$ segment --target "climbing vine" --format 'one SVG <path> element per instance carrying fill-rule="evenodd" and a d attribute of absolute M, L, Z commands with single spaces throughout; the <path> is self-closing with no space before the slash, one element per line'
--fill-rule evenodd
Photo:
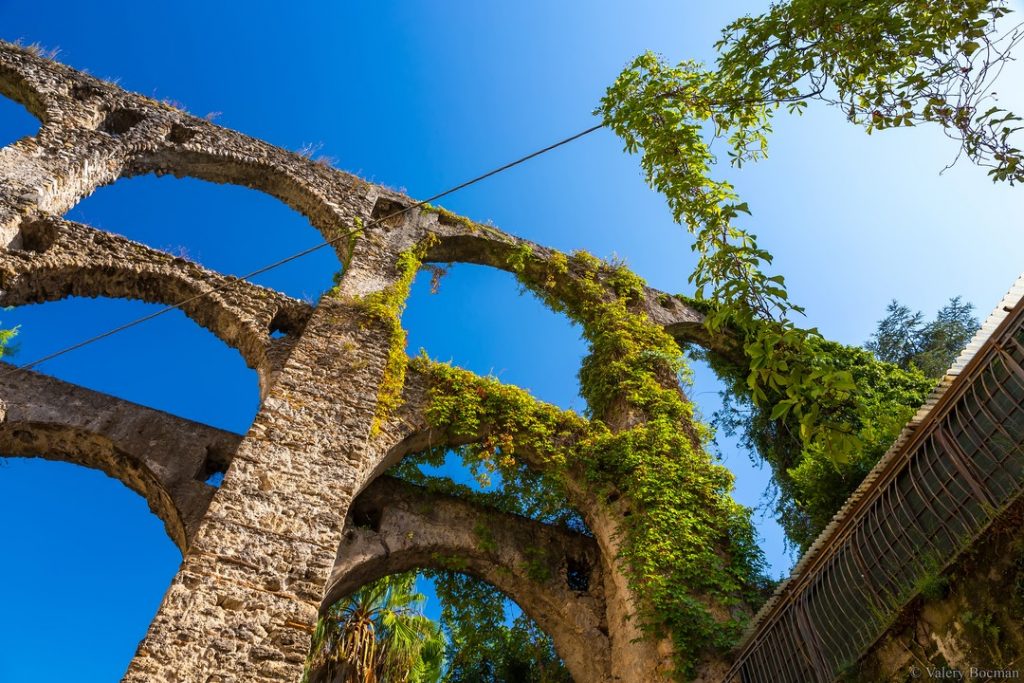
<path fill-rule="evenodd" d="M 383 375 L 378 391 L 375 416 L 371 426 L 371 435 L 376 435 L 387 418 L 401 403 L 408 357 L 406 352 L 407 334 L 401 323 L 401 316 L 406 304 L 413 281 L 421 265 L 423 256 L 437 239 L 432 235 L 415 246 L 400 253 L 396 261 L 397 276 L 391 284 L 381 290 L 362 297 L 357 303 L 366 315 L 386 325 L 388 340 L 388 352 Z"/>
<path fill-rule="evenodd" d="M 777 3 L 765 14 L 740 18 L 724 28 L 714 69 L 690 60 L 674 65 L 649 52 L 635 58 L 608 89 L 597 112 L 624 142 L 627 152 L 641 154 L 640 162 L 648 184 L 665 195 L 676 221 L 685 224 L 693 235 L 698 261 L 691 278 L 697 299 L 708 302 L 706 324 L 712 335 L 727 331 L 738 339 L 747 358 L 746 387 L 754 406 L 795 428 L 803 445 L 842 464 L 865 449 L 856 425 L 868 416 L 822 409 L 821 405 L 848 406 L 855 388 L 850 372 L 820 359 L 821 339 L 815 330 L 800 329 L 791 319 L 803 311 L 789 301 L 783 276 L 770 274 L 771 255 L 758 246 L 756 236 L 742 225 L 750 210 L 730 183 L 713 177 L 712 143 L 721 139 L 733 166 L 766 158 L 773 114 L 782 107 L 799 114 L 810 100 L 819 100 L 840 108 L 850 121 L 871 131 L 930 122 L 961 143 L 961 153 L 988 169 L 993 181 L 1024 181 L 1024 157 L 1013 141 L 1022 119 L 991 104 L 993 79 L 1023 36 L 1020 25 L 999 33 L 995 23 L 1010 12 L 1003 0 L 875 0 L 863 2 L 810 1 Z"/>
<path fill-rule="evenodd" d="M 607 264 L 587 254 L 543 254 L 524 244 L 509 252 L 509 265 L 523 283 L 556 311 L 562 311 L 581 324 L 591 349 L 579 373 L 589 419 L 537 401 L 522 390 L 420 357 L 410 362 L 432 381 L 426 417 L 434 428 L 445 430 L 455 440 L 473 440 L 462 452 L 467 461 L 491 463 L 515 489 L 520 463 L 542 473 L 552 509 L 564 509 L 567 501 L 589 506 L 583 514 L 603 514 L 615 519 L 621 556 L 632 589 L 640 596 L 643 625 L 653 637 L 672 637 L 679 674 L 691 674 L 703 653 L 732 645 L 742 628 L 746 606 L 757 601 L 764 586 L 761 557 L 746 510 L 729 497 L 733 476 L 705 449 L 708 433 L 693 417 L 692 407 L 679 389 L 679 376 L 686 368 L 679 347 L 661 327 L 651 322 L 642 308 L 644 282 L 623 267 Z M 588 503 L 573 495 L 574 487 L 599 504 Z"/>

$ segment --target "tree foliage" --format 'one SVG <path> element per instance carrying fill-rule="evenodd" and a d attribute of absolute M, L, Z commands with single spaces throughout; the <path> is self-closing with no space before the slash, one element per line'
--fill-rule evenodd
<path fill-rule="evenodd" d="M 571 678 L 555 652 L 550 636 L 541 631 L 533 621 L 523 613 L 510 621 L 507 616 L 507 601 L 504 595 L 491 586 L 469 576 L 452 572 L 429 572 L 442 603 L 441 620 L 451 646 L 444 679 L 449 683 L 497 683 L 505 681 L 520 681 L 524 683 L 571 683 Z"/>
<path fill-rule="evenodd" d="M 723 396 L 723 407 L 714 415 L 714 421 L 725 434 L 739 436 L 741 445 L 765 460 L 772 469 L 775 486 L 773 499 L 777 519 L 791 544 L 801 550 L 805 550 L 824 528 L 871 468 L 886 451 L 934 385 L 934 381 L 914 368 L 904 369 L 890 363 L 879 361 L 865 350 L 822 340 L 813 342 L 816 360 L 830 370 L 849 373 L 858 390 L 849 393 L 844 401 L 830 406 L 852 430 L 860 447 L 843 460 L 824 450 L 807 446 L 790 416 L 776 417 L 753 401 L 745 385 L 743 369 L 732 368 L 720 358 L 710 357 L 712 366 L 727 381 Z"/>
<path fill-rule="evenodd" d="M 385 577 L 369 584 L 334 605 L 318 620 L 302 683 L 435 683 L 441 680 L 444 658 L 445 640 L 437 623 L 422 615 L 423 596 L 414 592 L 415 572 Z"/>
<path fill-rule="evenodd" d="M 776 517 L 794 548 L 806 549 L 895 439 L 899 432 L 976 331 L 979 324 L 972 314 L 974 306 L 955 296 L 938 313 L 934 320 L 926 323 L 922 314 L 893 301 L 863 350 L 821 340 L 811 341 L 816 362 L 828 368 L 827 372 L 848 372 L 856 388 L 844 401 L 829 406 L 829 421 L 849 424 L 858 443 L 856 451 L 844 458 L 818 448 L 809 447 L 799 436 L 799 427 L 785 416 L 779 418 L 753 401 L 745 381 L 746 369 L 705 354 L 719 375 L 727 380 L 723 407 L 714 415 L 714 422 L 726 434 L 739 436 L 741 445 L 764 459 L 772 468 L 775 486 L 773 497 Z"/>
<path fill-rule="evenodd" d="M 894 364 L 906 370 L 916 368 L 929 377 L 937 379 L 943 375 L 970 340 L 979 327 L 978 320 L 973 316 L 974 304 L 962 302 L 960 297 L 954 297 L 940 310 L 933 321 L 925 323 L 922 312 L 914 313 L 907 307 L 894 300 L 888 305 L 886 317 L 879 322 L 877 328 L 865 346 L 870 351 L 880 360 Z"/>

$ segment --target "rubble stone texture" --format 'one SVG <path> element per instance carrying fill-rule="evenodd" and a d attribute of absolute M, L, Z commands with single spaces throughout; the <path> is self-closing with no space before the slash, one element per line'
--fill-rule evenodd
<path fill-rule="evenodd" d="M 454 445 L 429 429 L 424 413 L 429 380 L 409 368 L 400 407 L 380 425 L 378 401 L 392 343 L 386 323 L 367 315 L 358 302 L 398 281 L 400 253 L 431 240 L 425 261 L 475 263 L 509 270 L 509 255 L 526 243 L 543 257 L 561 256 L 501 231 L 416 207 L 410 198 L 81 73 L 18 46 L 0 43 L 0 93 L 21 103 L 42 122 L 39 132 L 0 150 L 0 306 L 14 306 L 75 296 L 132 298 L 175 306 L 239 352 L 260 377 L 262 405 L 247 435 L 230 434 L 9 366 L 0 368 L 0 450 L 8 455 L 56 457 L 103 470 L 144 496 L 183 552 L 183 563 L 123 680 L 128 681 L 227 683 L 300 680 L 317 612 L 360 585 L 390 573 L 418 568 L 459 569 L 489 582 L 510 596 L 553 637 L 558 652 L 577 681 L 658 680 L 671 668 L 671 651 L 662 643 L 641 639 L 634 601 L 615 554 L 617 525 L 591 514 L 597 502 L 576 501 L 595 534 L 594 538 L 431 493 L 380 475 L 405 455 L 430 446 Z M 346 266 L 338 284 L 314 306 L 60 216 L 99 186 L 150 172 L 249 186 L 272 195 L 308 218 Z M 651 319 L 684 342 L 706 343 L 701 315 L 680 300 L 650 289 L 644 306 Z M 548 580 L 530 580 L 529 567 L 541 562 Z M 480 546 L 480 525 L 489 529 L 495 545 Z M 214 472 L 225 473 L 219 489 L 203 483 Z"/>
<path fill-rule="evenodd" d="M 487 581 L 509 596 L 551 636 L 574 681 L 665 681 L 672 668 L 672 645 L 640 630 L 636 601 L 618 554 L 623 502 L 592 494 L 583 478 L 565 482 L 570 499 L 594 535 L 585 535 L 423 489 L 383 474 L 408 454 L 486 440 L 487 424 L 474 435 L 440 433 L 427 422 L 430 360 L 408 365 L 396 406 L 379 405 L 392 374 L 393 328 L 359 304 L 402 281 L 402 255 L 420 248 L 427 263 L 470 263 L 509 270 L 524 246 L 540 261 L 554 264 L 565 255 L 445 212 L 424 210 L 407 197 L 81 73 L 18 46 L 0 43 L 0 94 L 21 103 L 42 122 L 38 133 L 0 149 L 0 306 L 15 306 L 73 296 L 132 298 L 177 307 L 238 352 L 259 375 L 262 405 L 247 435 L 232 434 L 0 363 L 0 454 L 59 459 L 102 470 L 143 496 L 183 553 L 183 562 L 123 680 L 133 683 L 240 683 L 300 680 L 318 613 L 364 584 L 395 572 L 422 569 L 462 571 Z M 272 290 L 205 269 L 196 263 L 60 217 L 82 198 L 119 178 L 154 172 L 258 188 L 306 216 L 346 265 L 337 285 L 314 306 Z M 1024 607 L 1024 512 L 1018 505 L 948 577 L 934 577 L 859 665 L 860 680 L 899 680 L 922 673 L 925 663 L 959 666 L 1003 661 L 1024 649 L 1018 614 Z M 697 344 L 729 359 L 738 355 L 726 338 L 709 338 L 700 313 L 678 298 L 650 289 L 636 306 L 682 345 Z M 721 681 L 730 661 L 710 655 L 700 662 L 697 681 Z M 626 428 L 635 415 L 613 409 L 597 418 L 614 430 Z M 225 474 L 219 489 L 205 483 L 213 473 Z M 544 467 L 524 452 L 526 466 Z"/>

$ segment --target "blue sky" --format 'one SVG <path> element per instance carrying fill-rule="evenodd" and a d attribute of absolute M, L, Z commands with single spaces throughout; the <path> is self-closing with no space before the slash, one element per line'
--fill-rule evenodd
<path fill-rule="evenodd" d="M 178 103 L 199 116 L 220 111 L 217 122 L 294 150 L 310 145 L 345 169 L 422 198 L 590 125 L 595 103 L 627 59 L 649 48 L 675 59 L 708 57 L 719 28 L 739 13 L 761 9 L 758 3 L 603 2 L 474 2 L 226 3 L 41 3 L 0 0 L 0 37 L 61 48 L 59 59 L 134 90 Z M 916 129 L 865 136 L 835 111 L 813 106 L 805 117 L 778 119 L 769 161 L 727 174 L 754 211 L 749 223 L 789 283 L 792 299 L 807 308 L 807 323 L 846 343 L 862 343 L 893 296 L 930 314 L 952 295 L 962 295 L 987 313 L 1024 267 L 1020 189 L 990 184 L 983 171 L 963 163 L 940 175 L 957 150 L 937 129 Z M 0 681 L 109 681 L 120 677 L 181 559 L 142 499 L 100 473 L 40 460 L 10 459 L 0 466 Z M 612 134 L 602 131 L 447 199 L 448 208 L 554 247 L 622 257 L 654 286 L 683 294 L 693 261 L 685 231 L 673 224 L 661 198 L 643 185 L 636 159 L 626 156 Z M 584 349 L 573 326 L 520 293 L 506 274 L 460 265 L 431 296 L 424 276 L 417 281 L 406 317 L 411 348 L 529 388 L 542 399 L 581 409 L 574 376 Z M 302 216 L 251 190 L 187 180 L 146 177 L 121 181 L 84 200 L 68 216 L 186 256 L 228 273 L 244 273 L 320 240 Z M 257 409 L 256 378 L 239 356 L 179 314 L 171 314 L 47 364 L 45 373 L 222 428 L 244 432 Z M 135 318 L 153 307 L 130 301 L 70 300 L 2 312 L 2 324 L 21 325 L 19 363 Z M 316 300 L 339 265 L 324 252 L 260 279 L 291 294 Z M 745 455 L 725 443 L 723 458 L 737 474 L 737 498 L 756 506 L 768 479 Z M 0 100 L 0 145 L 32 133 L 38 124 L 17 105 Z M 777 527 L 759 516 L 766 552 L 776 575 L 790 566 Z M 1024 111 L 1022 70 L 1016 65 L 1003 74 L 1004 102 Z M 714 410 L 717 386 L 700 368 L 691 393 L 707 415 Z"/>

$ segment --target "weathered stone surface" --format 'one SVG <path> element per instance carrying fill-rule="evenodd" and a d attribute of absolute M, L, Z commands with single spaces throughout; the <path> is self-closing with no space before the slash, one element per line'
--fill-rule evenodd
<path fill-rule="evenodd" d="M 261 375 L 262 407 L 244 439 L 79 389 L 61 388 L 74 398 L 61 405 L 43 377 L 9 372 L 0 383 L 8 417 L 0 426 L 0 444 L 16 454 L 61 457 L 109 472 L 143 494 L 185 552 L 182 566 L 124 679 L 131 682 L 294 681 L 300 678 L 311 632 L 322 603 L 382 573 L 420 567 L 462 567 L 510 594 L 553 636 L 560 654 L 578 680 L 624 680 L 663 678 L 668 651 L 637 639 L 634 599 L 618 565 L 614 514 L 589 497 L 583 477 L 569 477 L 568 490 L 596 536 L 592 539 L 449 499 L 427 498 L 422 491 L 377 477 L 404 455 L 432 443 L 455 443 L 431 432 L 423 412 L 424 379 L 411 372 L 405 380 L 405 404 L 379 425 L 378 397 L 388 377 L 392 337 L 389 322 L 366 314 L 365 296 L 386 291 L 400 278 L 399 255 L 432 235 L 426 261 L 476 263 L 509 270 L 509 255 L 526 244 L 543 256 L 557 254 L 492 228 L 417 207 L 411 199 L 70 69 L 13 46 L 0 43 L 0 92 L 22 103 L 42 121 L 39 133 L 0 150 L 0 305 L 18 305 L 75 295 L 124 297 L 175 305 L 237 350 Z M 308 218 L 347 266 L 338 287 L 313 307 L 122 238 L 59 217 L 92 190 L 123 177 L 148 173 L 171 174 L 252 187 L 276 197 Z M 710 344 L 699 313 L 683 300 L 650 289 L 643 304 L 646 313 L 683 343 Z M 349 505 L 361 491 L 360 504 L 380 508 L 382 525 L 376 532 L 359 529 Z M 216 494 L 201 481 L 212 463 L 227 472 Z M 569 569 L 576 580 L 587 575 L 585 591 L 567 586 Z M 546 570 L 545 580 L 530 579 L 529 561 Z M 477 537 L 482 523 L 496 539 L 494 547 Z"/>
<path fill-rule="evenodd" d="M 164 521 L 168 534 L 184 553 L 216 489 L 204 483 L 210 474 L 226 470 L 242 437 L 28 371 L 19 370 L 6 363 L 0 363 L 0 453 L 7 456 L 44 457 L 98 469 L 119 480 L 145 498 L 154 514 Z"/>
<path fill-rule="evenodd" d="M 324 603 L 325 608 L 372 580 L 391 574 L 418 568 L 448 569 L 468 573 L 487 581 L 515 600 L 554 640 L 555 646 L 576 681 L 609 681 L 610 667 L 599 550 L 593 539 L 571 531 L 474 505 L 464 500 L 432 493 L 390 477 L 379 477 L 353 502 Z"/>
<path fill-rule="evenodd" d="M 274 344 L 290 344 L 270 338 L 271 331 L 285 332 L 293 336 L 300 333 L 312 310 L 309 305 L 272 290 L 207 270 L 191 262 L 105 232 L 57 218 L 47 217 L 21 225 L 21 249 L 10 249 L 0 252 L 0 305 L 13 306 L 57 300 L 70 296 L 135 298 L 154 303 L 178 306 L 191 318 L 240 352 L 248 365 L 264 374 L 270 370 L 269 351 Z"/>

